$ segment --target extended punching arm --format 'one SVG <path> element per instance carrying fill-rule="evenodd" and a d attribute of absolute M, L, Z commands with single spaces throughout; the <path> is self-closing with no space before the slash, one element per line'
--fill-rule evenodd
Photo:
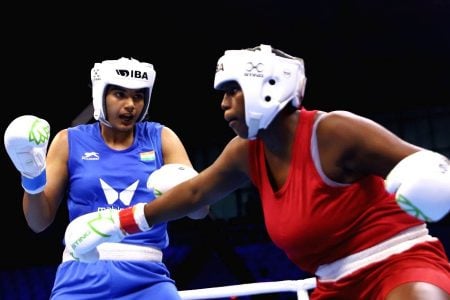
<path fill-rule="evenodd" d="M 65 238 L 66 247 L 68 248 L 71 255 L 76 259 L 83 262 L 93 262 L 98 260 L 99 255 L 97 250 L 97 246 L 106 242 L 120 242 L 126 235 L 146 231 L 151 229 L 146 220 L 144 212 L 145 203 L 140 203 L 130 207 L 118 211 L 109 209 L 103 211 L 90 213 L 80 216 L 73 220 L 66 229 Z M 166 164 L 151 174 L 148 179 L 147 186 L 154 194 L 157 197 L 161 195 L 176 185 L 199 174 L 191 167 L 180 164 Z M 196 213 L 198 217 L 203 217 L 208 213 L 208 208 L 206 208 Z"/>
<path fill-rule="evenodd" d="M 450 210 L 450 162 L 446 157 L 438 153 L 427 150 L 422 150 L 406 157 L 397 164 L 391 171 L 386 178 L 385 182 L 386 190 L 391 193 L 395 193 L 397 204 L 408 213 L 422 220 L 429 222 L 435 222 L 441 220 Z"/>

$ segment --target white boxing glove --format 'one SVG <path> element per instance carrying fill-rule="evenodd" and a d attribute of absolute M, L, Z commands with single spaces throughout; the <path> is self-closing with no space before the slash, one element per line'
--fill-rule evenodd
<path fill-rule="evenodd" d="M 419 219 L 428 222 L 435 222 L 441 220 L 450 210 L 450 164 L 448 159 L 444 156 L 438 153 L 427 150 L 422 150 L 408 156 L 398 163 L 391 171 L 386 178 L 385 183 L 386 190 L 391 193 L 395 193 L 397 203 L 403 210 Z"/>
<path fill-rule="evenodd" d="M 95 261 L 100 257 L 96 248 L 99 244 L 106 242 L 120 242 L 125 236 L 120 227 L 119 215 L 117 210 L 107 209 L 102 211 L 89 213 L 74 219 L 68 226 L 65 233 L 65 242 L 70 254 L 76 259 L 83 262 L 93 262 Z"/>
<path fill-rule="evenodd" d="M 189 166 L 183 164 L 175 163 L 166 164 L 157 170 L 152 173 L 149 177 L 147 181 L 147 188 L 153 191 L 156 198 L 160 196 L 175 186 L 198 175 L 198 172 L 193 168 Z M 201 219 L 205 217 L 209 212 L 209 206 L 205 206 L 187 215 L 190 219 Z"/>
<path fill-rule="evenodd" d="M 4 134 L 4 142 L 6 150 L 15 167 L 22 174 L 22 186 L 27 193 L 34 194 L 42 192 L 46 184 L 46 174 L 45 170 L 46 164 L 46 156 L 48 144 L 50 136 L 50 124 L 45 120 L 32 115 L 25 115 L 17 118 L 10 123 Z"/>
<path fill-rule="evenodd" d="M 99 259 L 99 254 L 97 250 L 97 246 L 106 242 L 119 242 L 127 235 L 152 229 L 150 228 L 145 218 L 144 211 L 145 203 L 140 203 L 134 206 L 126 208 L 121 210 L 107 209 L 101 211 L 89 213 L 78 217 L 71 221 L 66 229 L 64 238 L 66 246 L 71 256 L 78 261 L 90 263 Z"/>
<path fill-rule="evenodd" d="M 181 183 L 199 174 L 197 171 L 191 167 L 183 164 L 171 163 L 173 164 L 165 164 L 160 168 L 156 170 L 148 177 L 147 184 L 147 188 L 154 191 L 153 192 L 156 198 L 161 195 L 180 183 Z"/>

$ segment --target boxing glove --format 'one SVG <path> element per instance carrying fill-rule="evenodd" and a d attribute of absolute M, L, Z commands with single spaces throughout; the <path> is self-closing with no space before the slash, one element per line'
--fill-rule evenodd
<path fill-rule="evenodd" d="M 21 173 L 21 178 L 22 186 L 27 193 L 36 194 L 42 192 L 46 184 L 46 174 L 45 170 L 46 164 L 46 156 L 48 144 L 50 136 L 50 124 L 45 120 L 32 115 L 23 115 L 13 120 L 8 126 L 4 134 L 4 143 L 7 153 L 12 161 L 17 170 Z"/>
<path fill-rule="evenodd" d="M 171 164 L 166 164 L 161 167 L 153 172 L 148 178 L 147 183 L 147 188 L 153 191 L 156 198 L 160 196 L 177 185 L 198 175 L 198 172 L 193 168 L 189 166 L 183 164 L 175 163 L 169 163 Z M 187 216 L 192 219 L 201 219 L 207 216 L 209 212 L 209 206 L 204 206 L 188 214 Z"/>
<path fill-rule="evenodd" d="M 151 229 L 145 219 L 144 210 L 145 203 L 139 203 L 132 207 L 129 207 L 121 210 L 107 209 L 90 213 L 77 217 L 71 221 L 66 229 L 64 237 L 65 244 L 71 256 L 75 259 L 82 262 L 95 262 L 99 257 L 97 246 L 106 242 L 120 242 L 126 235 L 149 230 Z"/>
<path fill-rule="evenodd" d="M 408 156 L 399 162 L 391 171 L 386 178 L 385 185 L 387 191 L 395 194 L 395 198 L 399 206 L 408 213 L 426 222 L 437 222 L 446 216 L 450 210 L 450 167 L 449 160 L 444 156 L 438 153 L 427 150 L 423 150 Z"/>

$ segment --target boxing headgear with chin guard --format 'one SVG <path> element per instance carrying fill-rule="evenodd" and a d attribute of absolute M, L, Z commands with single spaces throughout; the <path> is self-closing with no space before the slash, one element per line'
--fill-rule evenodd
<path fill-rule="evenodd" d="M 303 97 L 306 80 L 303 61 L 301 58 L 293 57 L 275 49 L 273 54 L 271 46 L 262 44 L 252 49 L 238 50 L 227 50 L 223 56 L 218 60 L 214 83 L 214 89 L 221 90 L 227 82 L 235 81 L 239 84 L 244 96 L 245 102 L 245 111 L 246 123 L 248 127 L 248 139 L 255 139 L 259 130 L 267 128 L 277 114 L 290 102 L 296 107 L 300 107 L 300 104 Z"/>
<path fill-rule="evenodd" d="M 114 85 L 129 89 L 145 89 L 144 109 L 138 119 L 138 121 L 142 121 L 148 113 L 152 90 L 156 74 L 152 64 L 139 61 L 135 59 L 130 59 L 122 57 L 122 58 L 115 60 L 106 60 L 100 63 L 95 63 L 91 71 L 92 89 L 92 93 L 94 113 L 93 115 L 95 119 L 100 121 L 106 125 L 110 126 L 110 124 L 106 118 L 105 95 L 106 89 L 108 85 Z"/>

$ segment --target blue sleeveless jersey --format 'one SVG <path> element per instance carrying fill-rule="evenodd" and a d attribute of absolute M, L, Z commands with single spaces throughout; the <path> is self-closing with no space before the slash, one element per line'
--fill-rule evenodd
<path fill-rule="evenodd" d="M 87 213 L 107 209 L 114 209 L 119 210 L 136 204 L 140 202 L 148 202 L 154 199 L 153 191 L 146 188 L 147 180 L 150 174 L 163 165 L 161 138 L 162 125 L 155 122 L 138 122 L 135 127 L 135 137 L 132 146 L 124 150 L 115 150 L 108 147 L 101 136 L 99 122 L 80 125 L 68 129 L 69 154 L 68 163 L 69 180 L 68 187 L 67 202 L 70 220 Z M 127 243 L 152 246 L 161 249 L 168 246 L 167 222 L 155 226 L 149 231 L 127 236 L 122 242 Z"/>

